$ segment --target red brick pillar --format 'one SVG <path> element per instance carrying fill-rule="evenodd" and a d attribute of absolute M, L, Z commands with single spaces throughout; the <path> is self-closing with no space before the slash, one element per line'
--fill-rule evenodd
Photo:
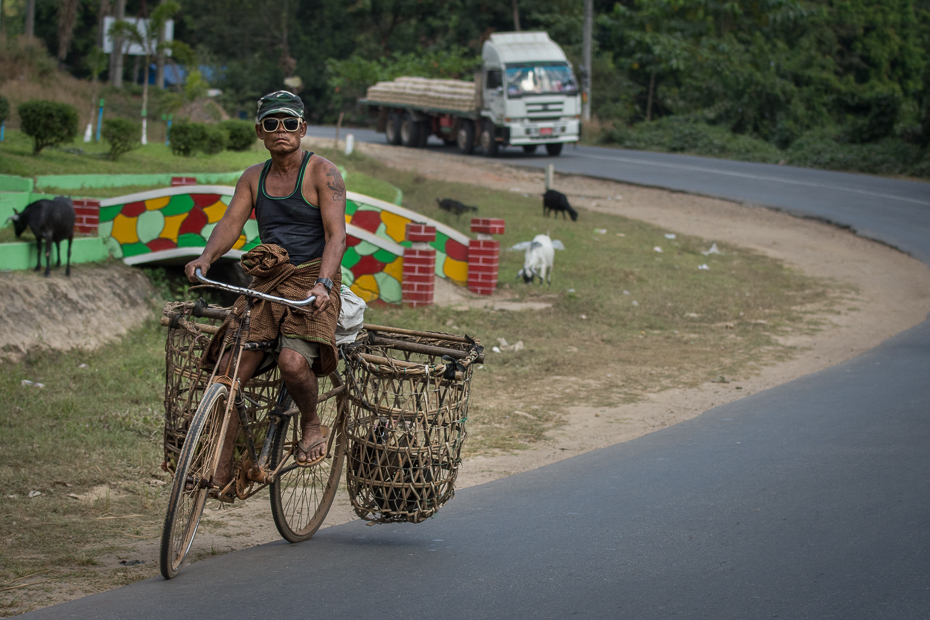
<path fill-rule="evenodd" d="M 75 199 L 73 202 L 75 209 L 76 220 L 74 230 L 76 236 L 96 236 L 98 232 L 99 222 L 99 215 L 100 201 L 89 199 Z"/>
<path fill-rule="evenodd" d="M 402 280 L 402 301 L 405 305 L 416 307 L 432 305 L 434 296 L 435 272 L 436 251 L 428 244 L 436 239 L 436 229 L 432 226 L 412 223 L 406 225 L 406 239 L 413 243 L 411 247 L 404 249 Z"/>
<path fill-rule="evenodd" d="M 505 223 L 503 219 L 485 218 L 472 218 L 471 223 L 471 231 L 476 234 L 477 238 L 469 241 L 468 268 L 468 274 L 467 285 L 469 290 L 481 295 L 490 295 L 495 291 L 498 279 L 500 249 L 499 242 L 491 239 L 491 235 L 505 233 Z"/>

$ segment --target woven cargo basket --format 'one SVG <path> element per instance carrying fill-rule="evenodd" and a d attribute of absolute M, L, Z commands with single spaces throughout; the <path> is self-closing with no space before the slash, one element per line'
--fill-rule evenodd
<path fill-rule="evenodd" d="M 202 357 L 214 334 L 230 309 L 206 304 L 202 302 L 169 302 L 164 306 L 161 324 L 169 328 L 166 343 L 166 375 L 164 399 L 165 413 L 163 469 L 173 472 L 190 423 L 197 409 L 213 369 Z M 251 423 L 257 425 L 265 424 L 268 411 L 274 406 L 279 382 L 278 372 L 276 368 L 269 372 L 256 376 L 245 385 L 243 392 L 255 405 L 250 411 Z M 208 316 L 194 317 L 194 307 L 198 305 L 198 313 Z"/>
<path fill-rule="evenodd" d="M 484 360 L 478 342 L 468 338 L 433 332 L 418 332 L 366 325 L 367 333 L 345 349 L 349 388 L 348 393 L 349 411 L 346 422 L 347 448 L 347 486 L 354 511 L 364 520 L 376 522 L 420 522 L 434 514 L 453 497 L 461 450 L 465 437 L 470 383 L 474 362 Z"/>

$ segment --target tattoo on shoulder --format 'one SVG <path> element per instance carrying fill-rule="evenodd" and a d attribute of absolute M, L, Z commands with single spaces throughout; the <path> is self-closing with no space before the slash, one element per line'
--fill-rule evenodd
<path fill-rule="evenodd" d="M 345 186 L 341 176 L 335 168 L 331 168 L 325 175 L 330 178 L 327 181 L 327 187 L 332 193 L 332 200 L 337 202 L 345 198 Z"/>

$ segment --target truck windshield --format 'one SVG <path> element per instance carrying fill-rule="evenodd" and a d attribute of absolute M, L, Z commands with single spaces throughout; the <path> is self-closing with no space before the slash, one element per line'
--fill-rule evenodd
<path fill-rule="evenodd" d="M 568 94 L 573 95 L 577 93 L 577 85 L 570 67 L 566 63 L 523 63 L 508 65 L 505 73 L 508 97 L 517 98 L 525 95 L 546 94 Z"/>

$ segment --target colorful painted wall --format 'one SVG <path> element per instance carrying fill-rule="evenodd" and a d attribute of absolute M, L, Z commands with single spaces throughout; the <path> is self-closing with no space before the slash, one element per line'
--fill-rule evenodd
<path fill-rule="evenodd" d="M 100 260 L 108 253 L 128 264 L 181 263 L 200 254 L 214 227 L 224 215 L 235 188 L 224 185 L 181 185 L 108 199 L 74 199 L 77 214 L 76 233 L 93 252 L 75 253 L 74 260 Z M 436 237 L 427 244 L 436 252 L 435 275 L 473 289 L 469 275 L 469 248 L 476 241 L 448 226 L 392 203 L 354 192 L 347 192 L 347 248 L 342 267 L 343 282 L 367 301 L 378 299 L 390 303 L 402 303 L 403 255 L 413 244 L 405 238 L 408 224 L 422 224 L 435 228 Z M 43 196 L 35 192 L 33 180 L 0 175 L 0 211 L 6 215 Z M 120 175 L 83 175 L 71 177 L 42 177 L 42 183 L 58 187 L 119 186 L 127 181 Z M 0 254 L 0 269 L 26 268 L 30 251 L 28 244 L 5 244 L 5 248 Z M 245 225 L 243 233 L 227 256 L 237 258 L 260 242 L 254 213 Z M 206 182 L 207 178 L 177 178 L 165 175 L 143 175 L 145 181 L 186 182 Z M 229 175 L 211 175 L 209 181 L 224 182 Z M 482 264 L 474 267 L 479 270 L 488 268 Z"/>
<path fill-rule="evenodd" d="M 111 253 L 128 264 L 156 263 L 199 255 L 214 227 L 224 213 L 235 188 L 226 186 L 187 186 L 161 189 L 100 201 L 99 234 L 107 239 Z M 468 278 L 468 236 L 414 212 L 380 200 L 352 192 L 347 192 L 347 249 L 343 262 L 343 282 L 366 301 L 377 299 L 390 303 L 401 303 L 403 249 L 412 245 L 404 238 L 407 223 L 424 223 L 437 227 L 436 240 L 429 245 L 437 250 L 436 274 L 464 286 Z M 252 214 L 229 256 L 236 258 L 259 243 L 257 222 Z"/>
<path fill-rule="evenodd" d="M 347 192 L 346 223 L 369 232 L 382 239 L 388 240 L 405 247 L 410 247 L 411 243 L 404 238 L 407 224 L 427 224 L 436 228 L 436 240 L 429 245 L 436 250 L 436 275 L 450 280 L 461 286 L 466 284 L 468 276 L 468 257 L 469 237 L 443 224 L 417 213 L 387 202 L 352 192 Z M 355 259 L 348 250 L 343 264 Z"/>

